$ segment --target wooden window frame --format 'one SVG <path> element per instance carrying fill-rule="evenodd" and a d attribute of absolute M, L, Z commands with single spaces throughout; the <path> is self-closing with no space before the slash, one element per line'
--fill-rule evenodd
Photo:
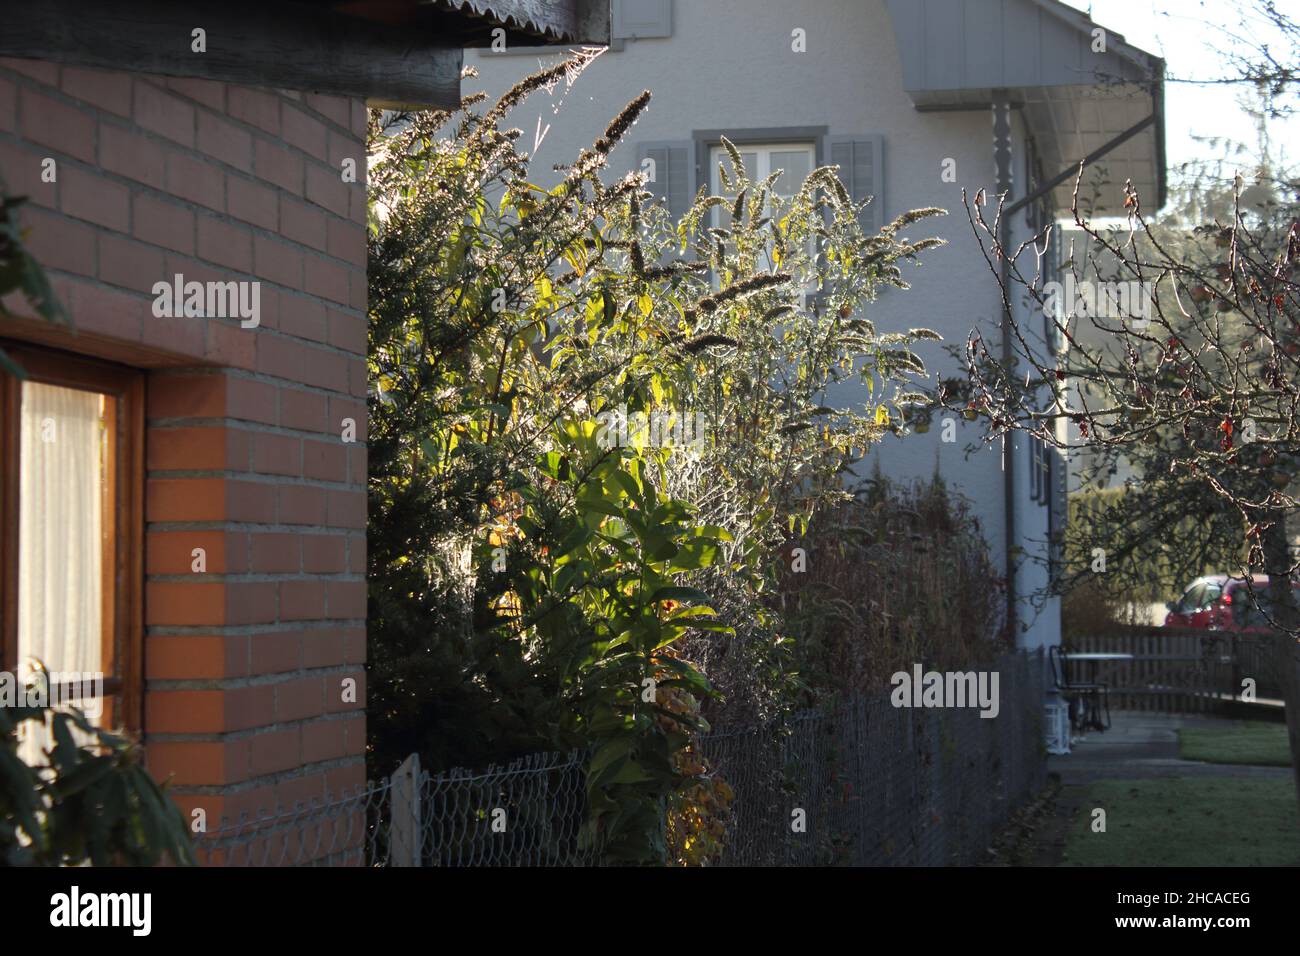
<path fill-rule="evenodd" d="M 1 341 L 0 345 L 33 382 L 97 392 L 113 398 L 108 404 L 113 440 L 109 444 L 109 479 L 105 494 L 112 504 L 104 509 L 105 522 L 111 522 L 103 568 L 103 621 L 104 710 L 101 726 L 139 732 L 143 722 L 143 564 L 145 375 L 139 370 L 66 352 Z M 21 379 L 0 372 L 0 460 L 4 464 L 0 490 L 0 593 L 3 597 L 0 619 L 0 662 L 5 670 L 17 670 L 19 478 Z"/>

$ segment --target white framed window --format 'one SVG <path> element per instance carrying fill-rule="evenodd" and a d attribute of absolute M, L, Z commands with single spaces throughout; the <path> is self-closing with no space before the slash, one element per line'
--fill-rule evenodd
<path fill-rule="evenodd" d="M 1029 462 L 1030 474 L 1030 497 L 1033 502 L 1042 506 L 1048 506 L 1051 501 L 1051 459 L 1054 449 L 1036 436 L 1030 436 L 1030 458 Z"/>
<path fill-rule="evenodd" d="M 750 182 L 759 182 L 774 172 L 781 171 L 780 177 L 774 182 L 772 193 L 787 201 L 796 194 L 816 165 L 816 152 L 813 143 L 736 144 Z M 714 195 L 722 195 L 720 164 L 731 170 L 731 160 L 725 148 L 719 145 L 710 148 L 710 192 Z M 730 209 L 719 206 L 714 208 L 712 225 L 719 228 L 729 228 L 731 217 Z M 780 271 L 773 257 L 774 243 L 768 242 L 764 261 L 760 261 L 759 266 L 767 271 Z M 811 283 L 803 292 L 805 298 L 816 290 Z M 814 251 L 814 240 L 809 236 L 808 250 L 811 255 Z M 770 207 L 764 210 L 765 215 L 770 212 Z M 719 278 L 715 276 L 715 286 Z"/>

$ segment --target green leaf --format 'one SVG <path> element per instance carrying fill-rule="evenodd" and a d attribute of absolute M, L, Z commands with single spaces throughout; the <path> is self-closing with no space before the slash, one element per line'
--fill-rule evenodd
<path fill-rule="evenodd" d="M 557 451 L 551 451 L 543 454 L 538 461 L 538 466 L 543 473 L 556 480 L 565 481 L 568 477 L 568 465 L 567 458 L 561 453 Z"/>
<path fill-rule="evenodd" d="M 687 537 L 706 537 L 715 539 L 721 541 L 734 541 L 733 535 L 724 528 L 714 525 L 700 525 L 689 528 L 684 532 Z M 770 513 L 771 509 L 768 509 L 766 513 Z"/>
<path fill-rule="evenodd" d="M 631 784 L 645 782 L 656 778 L 647 769 L 638 763 L 629 761 L 623 765 L 613 777 L 607 781 L 611 784 Z"/>
<path fill-rule="evenodd" d="M 626 495 L 635 501 L 640 502 L 642 495 L 642 485 L 633 475 L 625 471 L 620 470 L 613 473 L 612 478 L 619 486 L 624 491 Z"/>
<path fill-rule="evenodd" d="M 580 510 L 587 512 L 621 518 L 625 515 L 626 509 L 615 503 L 597 494 L 591 493 L 585 493 L 575 498 L 575 503 Z"/>
<path fill-rule="evenodd" d="M 715 617 L 717 612 L 708 606 L 691 606 L 681 608 L 673 612 L 668 619 L 670 621 L 676 621 L 683 618 L 706 617 Z"/>
<path fill-rule="evenodd" d="M 111 755 L 101 755 L 85 759 L 77 766 L 57 777 L 51 787 L 51 792 L 57 794 L 57 799 L 67 799 L 92 786 L 112 772 L 117 764 Z"/>
<path fill-rule="evenodd" d="M 712 598 L 700 589 L 690 587 L 673 585 L 657 589 L 652 595 L 650 599 L 652 603 L 669 600 L 676 601 L 680 603 L 695 602 L 709 602 Z"/>
<path fill-rule="evenodd" d="M 648 527 L 637 533 L 648 558 L 654 561 L 664 561 L 675 558 L 680 552 L 679 546 L 656 527 Z"/>
<path fill-rule="evenodd" d="M 597 778 L 616 762 L 621 760 L 629 754 L 635 746 L 636 738 L 630 735 L 618 737 L 600 747 L 592 757 L 588 770 L 589 778 Z"/>
<path fill-rule="evenodd" d="M 714 632 L 731 636 L 735 636 L 735 629 L 733 627 L 719 623 L 709 622 L 692 622 L 685 626 L 693 630 L 697 630 Z"/>
<path fill-rule="evenodd" d="M 697 538 L 686 541 L 680 549 L 673 555 L 668 569 L 682 571 L 699 569 L 713 565 L 720 554 L 720 548 L 716 540 L 707 538 Z"/>

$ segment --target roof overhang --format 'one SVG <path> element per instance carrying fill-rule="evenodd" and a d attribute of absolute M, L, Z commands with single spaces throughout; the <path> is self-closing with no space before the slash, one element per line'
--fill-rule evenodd
<path fill-rule="evenodd" d="M 991 108 L 996 97 L 1005 95 L 1021 113 L 1037 144 L 1047 180 L 1089 158 L 1106 173 L 1091 208 L 1098 214 L 1122 213 L 1124 182 L 1131 180 L 1148 208 L 1164 205 L 1166 194 L 1163 88 L 1164 60 L 1129 44 L 1082 13 L 1056 0 L 886 0 L 891 16 L 908 94 L 918 110 L 962 110 Z M 1070 210 L 1076 177 L 1072 175 L 1050 191 L 1050 204 L 1058 216 Z"/>
<path fill-rule="evenodd" d="M 489 44 L 503 35 L 508 44 L 609 44 L 611 0 L 226 0 L 0 0 L 0 55 L 73 64 L 365 98 L 372 106 L 454 109 L 460 102 L 460 79 L 464 47 Z M 203 28 L 205 50 L 193 49 L 192 30 Z"/>
<path fill-rule="evenodd" d="M 467 38 L 466 46 L 487 46 L 491 41 L 490 28 L 500 25 L 507 30 L 508 40 L 517 39 L 521 42 L 608 45 L 610 36 L 611 0 L 420 0 L 433 8 L 453 12 L 466 20 L 467 24 L 480 26 L 478 35 Z"/>
<path fill-rule="evenodd" d="M 419 33 L 434 32 L 462 47 L 489 46 L 503 29 L 507 45 L 572 44 L 608 45 L 610 33 L 611 0 L 305 0 L 347 15 L 409 29 Z"/>

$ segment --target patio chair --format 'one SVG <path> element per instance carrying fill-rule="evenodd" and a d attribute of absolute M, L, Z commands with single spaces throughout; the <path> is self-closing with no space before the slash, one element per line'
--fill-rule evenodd
<path fill-rule="evenodd" d="M 1108 698 L 1109 684 L 1099 681 L 1081 681 L 1071 673 L 1070 662 L 1058 644 L 1049 647 L 1049 660 L 1051 665 L 1054 687 L 1068 703 L 1071 723 L 1076 730 L 1090 728 L 1103 732 L 1111 728 Z"/>

